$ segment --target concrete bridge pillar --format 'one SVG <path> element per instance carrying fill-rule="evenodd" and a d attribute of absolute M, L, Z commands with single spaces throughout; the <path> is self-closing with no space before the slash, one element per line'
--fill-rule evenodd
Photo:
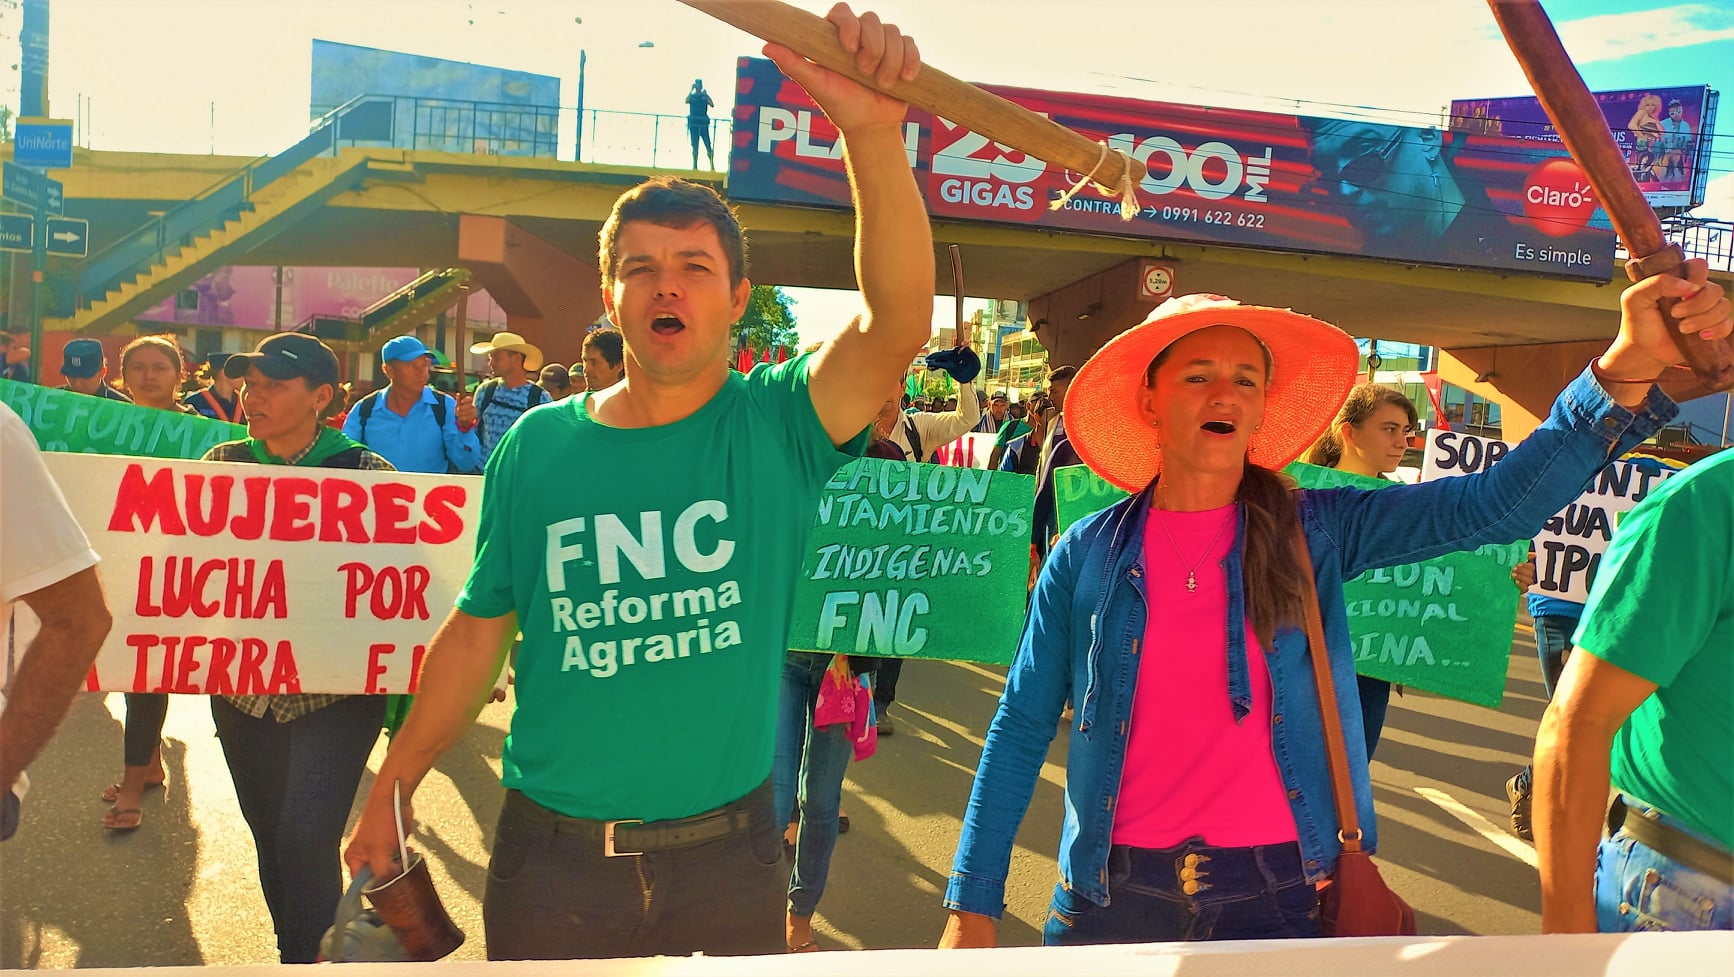
<path fill-rule="evenodd" d="M 583 338 L 589 326 L 602 314 L 599 273 L 594 261 L 578 258 L 502 217 L 466 214 L 459 216 L 458 263 L 474 272 L 476 285 L 486 289 L 507 315 L 507 328 L 540 347 L 549 361 L 570 365 L 581 358 Z"/>

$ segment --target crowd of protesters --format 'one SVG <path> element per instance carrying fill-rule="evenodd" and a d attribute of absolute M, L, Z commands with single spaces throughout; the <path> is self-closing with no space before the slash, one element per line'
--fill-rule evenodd
<path fill-rule="evenodd" d="M 1319 892 L 1345 852 L 1326 751 L 1326 727 L 1341 726 L 1364 850 L 1378 848 L 1370 770 L 1391 687 L 1356 678 L 1342 584 L 1364 571 L 1532 536 L 1600 469 L 1657 433 L 1677 409 L 1654 381 L 1681 361 L 1664 314 L 1708 340 L 1730 335 L 1730 302 L 1699 261 L 1626 289 L 1615 340 L 1559 396 L 1545 422 L 1489 472 L 1416 484 L 1298 491 L 1280 472 L 1297 458 L 1376 478 L 1394 470 L 1418 419 L 1406 397 L 1356 381 L 1356 344 L 1333 324 L 1213 295 L 1172 299 L 1024 403 L 976 388 L 980 362 L 964 347 L 930 359 L 956 382 L 955 402 L 923 405 L 901 395 L 904 371 L 931 335 L 932 231 L 902 141 L 904 106 L 773 45 L 766 51 L 842 131 L 854 202 L 863 313 L 830 342 L 742 375 L 729 367 L 729 334 L 750 296 L 744 232 L 731 208 L 708 186 L 658 177 L 624 192 L 601 231 L 599 271 L 610 328 L 589 334 L 580 364 L 551 364 L 525 336 L 505 331 L 471 347 L 493 374 L 472 393 L 430 387 L 434 351 L 410 334 L 382 347 L 383 388 L 350 399 L 332 351 L 312 335 L 284 333 L 206 365 L 209 380 L 183 398 L 187 366 L 171 338 L 141 337 L 120 353 L 116 385 L 100 343 L 68 342 L 61 370 L 70 391 L 245 423 L 248 436 L 213 447 L 206 461 L 485 477 L 473 567 L 426 653 L 416 698 L 362 801 L 341 862 L 384 879 L 401 874 L 399 823 L 414 830 L 410 797 L 474 721 L 511 656 L 517 695 L 483 905 L 490 959 L 807 952 L 841 826 L 841 783 L 870 730 L 891 736 L 899 661 L 789 651 L 786 626 L 810 528 L 805 518 L 837 467 L 863 455 L 919 463 L 964 433 L 995 434 L 998 469 L 1036 477 L 1029 612 L 975 773 L 944 902 L 943 948 L 995 945 L 1016 838 L 1058 728 L 1069 727 L 1059 870 L 1042 939 L 1055 945 L 1323 936 Z M 1734 831 L 1734 573 L 1734 452 L 1673 476 L 1626 519 L 1582 607 L 1532 606 L 1550 695 L 1532 766 L 1507 784 L 1539 854 L 1546 931 L 1730 928 Z M 312 962 L 342 890 L 338 848 L 388 705 L 380 695 L 212 696 L 212 716 L 258 856 L 258 874 L 283 962 Z M 109 626 L 96 561 L 17 416 L 1 405 L 0 616 L 19 603 L 41 620 L 0 714 L 0 778 L 11 832 L 27 768 L 65 712 Z M 571 646 L 551 606 L 604 584 L 630 596 L 701 586 L 725 571 L 741 597 L 711 617 L 722 654 L 683 656 L 667 668 L 622 669 L 605 683 L 562 667 Z M 711 552 L 638 580 L 570 556 L 560 536 L 616 513 L 691 513 L 697 508 L 725 528 Z M 137 830 L 142 792 L 165 783 L 160 743 L 167 696 L 128 694 L 122 777 L 107 791 L 106 829 Z M 864 73 L 908 82 L 921 70 L 916 45 L 890 25 L 837 8 L 828 18 Z M 1129 496 L 1057 533 L 1054 475 L 1083 463 Z M 573 458 L 606 457 L 615 477 L 574 482 L 563 473 Z M 820 723 L 828 688 L 858 702 L 850 725 Z M 1321 696 L 1313 658 L 1323 656 L 1337 696 Z M 1308 613 L 1323 620 L 1323 646 L 1308 640 Z"/>

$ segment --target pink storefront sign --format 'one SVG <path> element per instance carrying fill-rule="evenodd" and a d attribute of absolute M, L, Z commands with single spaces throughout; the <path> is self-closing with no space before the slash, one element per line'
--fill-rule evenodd
<path fill-rule="evenodd" d="M 414 268 L 368 268 L 296 266 L 282 268 L 281 315 L 277 312 L 278 292 L 274 266 L 236 266 L 222 268 L 136 318 L 140 321 L 223 328 L 270 329 L 293 329 L 312 316 L 357 318 L 371 305 L 419 277 L 422 271 Z M 485 292 L 472 293 L 465 315 L 471 323 L 505 326 L 506 314 Z"/>

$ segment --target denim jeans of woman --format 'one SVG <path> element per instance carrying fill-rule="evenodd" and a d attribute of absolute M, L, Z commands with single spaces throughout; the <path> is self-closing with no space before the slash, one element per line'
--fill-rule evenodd
<path fill-rule="evenodd" d="M 1109 852 L 1109 906 L 1099 906 L 1057 885 L 1043 933 L 1046 945 L 1075 945 L 1223 940 L 1308 938 L 1320 936 L 1318 889 L 1305 878 L 1298 846 L 1294 843 L 1240 848 L 1211 848 L 1199 836 L 1167 849 L 1137 849 L 1115 844 Z"/>
<path fill-rule="evenodd" d="M 833 657 L 829 655 L 789 652 L 783 670 L 773 776 L 776 810 L 782 824 L 798 819 L 795 863 L 789 885 L 789 913 L 806 918 L 814 914 L 826 883 L 831 857 L 837 839 L 842 784 L 853 749 L 846 724 L 815 729 L 811 723 L 818 694 Z"/>
<path fill-rule="evenodd" d="M 258 719 L 243 713 L 221 697 L 211 696 L 212 713 L 239 804 L 254 839 L 261 887 L 275 927 L 281 963 L 312 963 L 317 957 L 321 936 L 332 924 L 343 889 L 339 848 L 368 756 L 380 732 L 385 703 L 382 695 L 359 695 L 345 698 L 284 724 L 270 715 Z"/>

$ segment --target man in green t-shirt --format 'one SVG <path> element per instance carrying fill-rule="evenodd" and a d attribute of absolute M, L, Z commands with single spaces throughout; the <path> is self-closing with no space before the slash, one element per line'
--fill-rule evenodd
<path fill-rule="evenodd" d="M 1547 932 L 1730 929 L 1734 898 L 1734 582 L 1728 555 L 1734 544 L 1734 451 L 1726 451 L 1670 478 L 1625 517 L 1605 555 L 1575 636 L 1575 646 L 1543 721 L 1535 758 L 1535 828 L 1543 894 L 1543 929 Z M 1621 792 L 1606 820 L 1613 834 L 1597 846 L 1610 785 Z"/>
<path fill-rule="evenodd" d="M 495 960 L 774 952 L 784 950 L 783 818 L 773 815 L 770 783 L 776 703 L 795 586 L 821 488 L 839 465 L 858 453 L 885 392 L 930 337 L 934 268 L 927 215 L 904 150 L 904 106 L 771 44 L 766 53 L 812 96 L 842 133 L 856 216 L 856 265 L 866 311 L 819 351 L 740 375 L 729 370 L 730 332 L 750 299 L 743 235 L 730 208 L 707 186 L 659 177 L 624 193 L 602 230 L 599 248 L 603 305 L 624 336 L 626 376 L 620 384 L 531 410 L 507 432 L 488 461 L 474 566 L 464 589 L 427 652 L 414 708 L 384 761 L 346 854 L 349 867 L 395 877 L 394 781 L 408 794 L 474 720 L 517 632 L 516 709 L 501 761 L 507 797 L 496 832 L 484 905 L 488 956 Z M 892 27 L 839 6 L 829 15 L 841 42 L 882 85 L 916 76 L 915 46 Z M 574 458 L 609 457 L 609 478 L 571 480 Z"/>

